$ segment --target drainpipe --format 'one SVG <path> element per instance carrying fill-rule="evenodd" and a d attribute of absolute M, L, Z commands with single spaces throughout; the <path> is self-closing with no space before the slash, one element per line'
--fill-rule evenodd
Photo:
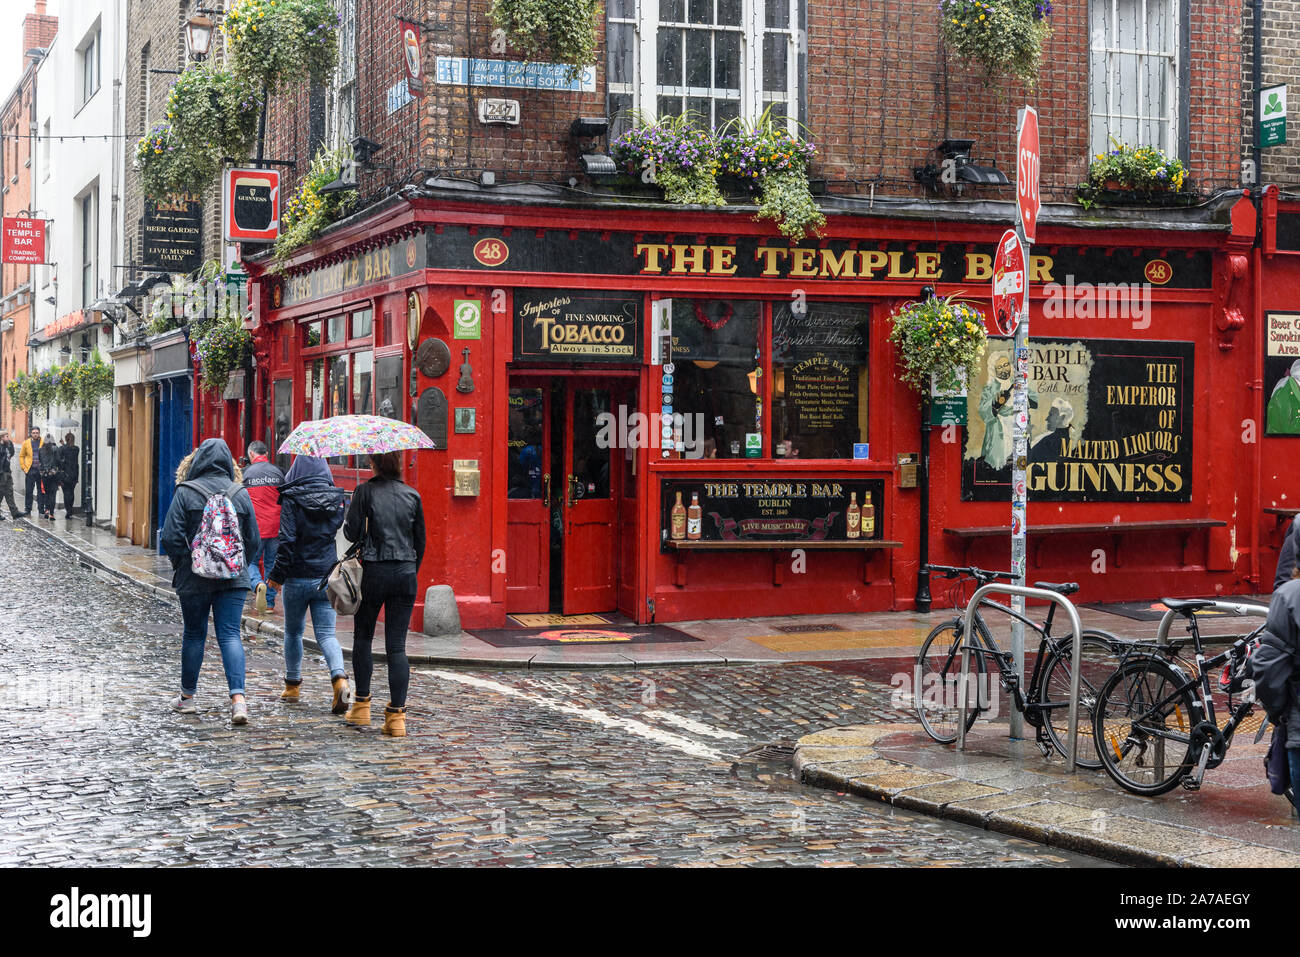
<path fill-rule="evenodd" d="M 1254 164 L 1255 181 L 1252 185 L 1252 194 L 1256 210 L 1256 236 L 1252 253 L 1253 277 L 1253 314 L 1256 337 L 1264 334 L 1262 299 L 1262 254 L 1263 206 L 1261 134 L 1261 111 L 1263 0 L 1253 0 L 1252 79 L 1254 101 L 1252 105 L 1253 123 L 1252 159 Z M 1259 555 L 1262 500 L 1263 428 L 1257 428 L 1256 433 L 1251 532 L 1251 584 L 1258 592 L 1262 587 Z M 1254 338 L 1253 383 L 1254 407 L 1251 417 L 1263 414 L 1264 377 L 1262 344 Z"/>

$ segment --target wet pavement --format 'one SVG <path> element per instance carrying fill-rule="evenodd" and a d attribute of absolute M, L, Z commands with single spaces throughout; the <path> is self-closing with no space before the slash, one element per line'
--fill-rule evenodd
<path fill-rule="evenodd" d="M 11 610 L 0 624 L 0 865 L 374 864 L 677 865 L 910 865 L 1073 866 L 1098 862 L 1024 840 L 798 784 L 790 772 L 794 741 L 801 735 L 844 724 L 900 722 L 885 685 L 815 666 L 780 665 L 547 672 L 423 668 L 412 674 L 408 738 L 385 739 L 378 727 L 352 728 L 328 713 L 328 680 L 322 662 L 308 655 L 302 705 L 279 702 L 281 656 L 273 635 L 250 635 L 246 643 L 251 725 L 231 728 L 215 641 L 210 643 L 199 685 L 199 715 L 178 716 L 166 708 L 179 676 L 179 614 L 173 602 L 158 600 L 80 564 L 73 553 L 21 523 L 0 523 L 0 587 Z"/>

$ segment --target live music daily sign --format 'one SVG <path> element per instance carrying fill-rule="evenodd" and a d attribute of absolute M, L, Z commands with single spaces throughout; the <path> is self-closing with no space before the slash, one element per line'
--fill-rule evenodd
<path fill-rule="evenodd" d="M 275 242 L 279 233 L 280 205 L 280 175 L 278 171 L 261 169 L 231 169 L 226 172 L 223 182 L 223 201 L 226 225 L 225 238 L 229 241 L 252 242 Z"/>

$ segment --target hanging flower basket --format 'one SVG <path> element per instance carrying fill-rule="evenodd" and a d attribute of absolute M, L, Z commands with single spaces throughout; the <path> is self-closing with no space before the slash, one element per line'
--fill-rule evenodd
<path fill-rule="evenodd" d="M 173 134 L 169 124 L 159 124 L 137 142 L 135 157 L 136 165 L 141 174 L 143 191 L 150 198 L 161 198 L 176 192 L 201 192 L 212 180 L 221 165 L 219 157 L 215 158 L 209 149 L 186 149 Z"/>
<path fill-rule="evenodd" d="M 25 411 L 35 407 L 35 383 L 32 377 L 20 369 L 6 385 L 6 391 L 9 397 L 11 404 L 15 410 Z"/>
<path fill-rule="evenodd" d="M 241 321 L 218 321 L 209 326 L 196 341 L 195 348 L 200 364 L 199 378 L 203 390 L 220 395 L 226 390 L 232 372 L 242 367 L 251 352 L 253 343 L 251 333 L 244 329 Z"/>
<path fill-rule="evenodd" d="M 983 314 L 968 304 L 955 301 L 954 296 L 944 299 L 933 297 L 921 301 L 907 304 L 890 316 L 891 328 L 888 339 L 895 345 L 900 365 L 900 378 L 919 392 L 929 391 L 932 374 L 940 389 L 948 390 L 960 386 L 960 369 L 975 370 L 985 349 L 987 340 Z"/>
<path fill-rule="evenodd" d="M 53 376 L 54 390 L 54 396 L 58 405 L 70 408 L 78 404 L 77 373 L 79 364 L 71 364 L 54 367 L 50 370 Z"/>
<path fill-rule="evenodd" d="M 281 234 L 275 245 L 274 257 L 278 261 L 283 261 L 296 250 L 314 239 L 325 227 L 347 215 L 355 204 L 355 193 L 351 191 L 322 193 L 320 188 L 338 179 L 344 163 L 352 159 L 351 146 L 338 150 L 322 150 L 317 153 L 305 178 L 285 205 L 281 218 Z"/>
<path fill-rule="evenodd" d="M 759 199 L 758 219 L 774 219 L 780 232 L 795 243 L 810 233 L 818 233 L 825 224 L 825 217 L 812 196 L 807 166 L 816 152 L 814 144 L 790 135 L 787 129 L 772 122 L 769 108 L 755 124 L 724 133 L 717 139 L 717 150 L 723 175 L 741 183 L 748 183 Z"/>
<path fill-rule="evenodd" d="M 273 93 L 291 84 L 307 79 L 316 83 L 328 83 L 337 64 L 338 50 L 337 35 L 341 20 L 331 0 L 236 0 L 227 11 L 221 25 L 233 74 L 254 88 Z"/>
<path fill-rule="evenodd" d="M 1050 18 L 1052 11 L 1050 0 L 939 0 L 940 26 L 947 47 L 957 56 L 979 67 L 990 83 L 1001 77 L 1015 78 L 1032 88 L 1037 81 L 1043 45 L 1050 32 Z"/>
<path fill-rule="evenodd" d="M 187 151 L 208 151 L 214 166 L 219 167 L 224 156 L 242 160 L 249 155 L 255 139 L 262 103 L 260 89 L 232 73 L 204 66 L 185 70 L 170 89 L 166 103 L 166 116 L 174 136 Z"/>
<path fill-rule="evenodd" d="M 78 365 L 76 377 L 77 395 L 82 407 L 92 407 L 100 401 L 111 396 L 114 389 L 114 368 L 105 362 L 97 349 L 92 352 L 89 362 Z"/>
<path fill-rule="evenodd" d="M 487 15 L 494 25 L 504 30 L 509 43 L 527 59 L 563 64 L 567 67 L 566 79 L 572 81 L 581 74 L 582 68 L 595 63 L 600 9 L 599 0 L 493 0 Z"/>

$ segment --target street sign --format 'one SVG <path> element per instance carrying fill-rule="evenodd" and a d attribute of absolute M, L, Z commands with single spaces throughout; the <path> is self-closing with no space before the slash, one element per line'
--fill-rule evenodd
<path fill-rule="evenodd" d="M 992 307 L 989 319 L 990 333 L 1000 335 L 1012 335 L 1025 313 L 1026 284 L 1026 259 L 1023 245 L 1015 231 L 1006 230 L 1000 240 L 994 256 L 992 287 Z"/>
<path fill-rule="evenodd" d="M 1025 106 L 1021 113 L 1017 141 L 1016 186 L 1018 215 L 1024 240 L 1031 244 L 1036 242 L 1036 231 L 1041 205 L 1039 192 L 1040 154 L 1038 117 L 1034 107 Z"/>
<path fill-rule="evenodd" d="M 280 175 L 278 171 L 266 169 L 227 169 L 223 181 L 223 204 L 225 212 L 226 229 L 225 238 L 229 241 L 256 242 L 274 242 L 279 236 L 280 204 Z"/>
<path fill-rule="evenodd" d="M 1286 105 L 1287 85 L 1279 85 L 1262 89 L 1259 94 L 1260 136 L 1259 146 L 1262 148 L 1286 144 L 1287 140 L 1286 121 Z"/>
<path fill-rule="evenodd" d="M 46 220 L 21 217 L 3 217 L 3 238 L 0 259 L 3 263 L 22 264 L 44 264 L 46 257 Z"/>

